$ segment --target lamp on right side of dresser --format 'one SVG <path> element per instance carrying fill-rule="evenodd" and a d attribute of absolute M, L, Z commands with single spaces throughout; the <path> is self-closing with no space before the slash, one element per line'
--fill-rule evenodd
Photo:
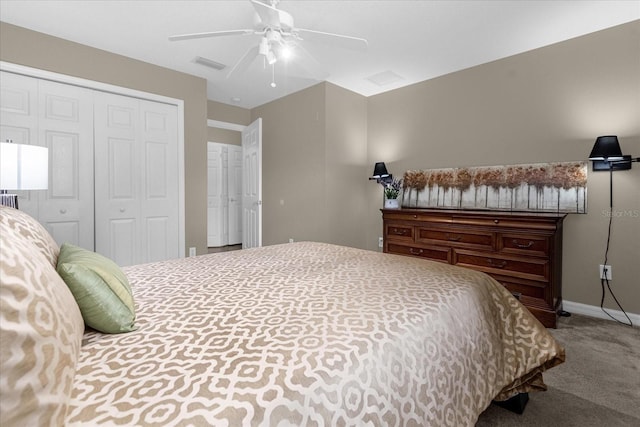
<path fill-rule="evenodd" d="M 633 158 L 631 155 L 624 155 L 621 150 L 617 135 L 610 135 L 606 136 L 599 136 L 596 140 L 589 157 L 592 162 L 593 171 L 610 171 L 610 207 L 613 208 L 613 192 L 612 190 L 613 182 L 612 171 L 627 170 L 632 168 L 632 162 L 640 162 L 640 157 Z"/>
<path fill-rule="evenodd" d="M 640 162 L 640 157 L 633 158 L 631 155 L 623 155 L 621 149 L 617 136 L 611 135 L 597 137 L 589 157 L 592 162 L 593 171 L 610 171 L 610 205 L 609 222 L 606 247 L 602 266 L 601 285 L 602 290 L 600 307 L 603 312 L 617 322 L 630 326 L 634 325 L 613 292 L 610 285 L 606 269 L 608 268 L 608 255 L 611 236 L 611 227 L 613 216 L 613 171 L 630 170 L 633 162 Z M 609 291 L 615 302 L 627 319 L 628 323 L 621 321 L 613 316 L 604 308 L 605 291 L 605 286 Z"/>
<path fill-rule="evenodd" d="M 620 146 L 617 136 L 611 135 L 607 136 L 599 136 L 596 140 L 588 159 L 593 162 L 593 171 L 620 170 L 627 170 L 632 168 L 632 162 L 640 162 L 640 157 L 634 158 L 630 155 L 623 155 Z"/>

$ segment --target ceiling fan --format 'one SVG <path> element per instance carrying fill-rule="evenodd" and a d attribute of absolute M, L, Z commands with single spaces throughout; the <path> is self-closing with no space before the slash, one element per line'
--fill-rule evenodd
<path fill-rule="evenodd" d="M 262 56 L 265 68 L 269 65 L 274 66 L 277 61 L 288 59 L 295 49 L 297 62 L 317 79 L 324 79 L 328 74 L 322 70 L 322 66 L 299 43 L 304 40 L 323 42 L 327 42 L 350 49 L 363 50 L 367 49 L 367 39 L 295 27 L 292 15 L 276 7 L 280 0 L 269 0 L 270 4 L 257 0 L 250 0 L 259 18 L 255 25 L 254 29 L 242 29 L 174 35 L 169 37 L 169 41 L 177 41 L 213 37 L 234 36 L 257 35 L 261 37 L 258 45 L 251 48 L 246 52 L 227 74 L 227 78 L 236 73 L 245 71 L 257 57 Z M 271 85 L 275 87 L 273 80 Z"/>

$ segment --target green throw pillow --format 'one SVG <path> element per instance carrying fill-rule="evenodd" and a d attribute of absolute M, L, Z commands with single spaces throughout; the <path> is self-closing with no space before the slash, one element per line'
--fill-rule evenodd
<path fill-rule="evenodd" d="M 86 324 L 96 330 L 106 333 L 120 333 L 135 330 L 135 315 L 134 302 L 130 286 L 127 278 L 118 265 L 109 259 L 97 253 L 66 243 L 62 245 L 57 263 L 57 271 L 70 289 L 76 300 Z"/>

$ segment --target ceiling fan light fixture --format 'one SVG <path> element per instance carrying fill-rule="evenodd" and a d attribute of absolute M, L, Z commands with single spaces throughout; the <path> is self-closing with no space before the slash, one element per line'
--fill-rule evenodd
<path fill-rule="evenodd" d="M 284 43 L 281 47 L 280 52 L 280 56 L 283 60 L 287 60 L 291 58 L 293 54 L 292 48 L 288 45 Z"/>
<path fill-rule="evenodd" d="M 260 42 L 259 47 L 258 53 L 266 57 L 270 51 L 269 43 L 266 37 L 263 37 Z"/>
<path fill-rule="evenodd" d="M 265 69 L 269 65 L 273 66 L 279 60 L 295 59 L 307 73 L 312 75 L 316 80 L 324 80 L 329 74 L 320 70 L 322 66 L 299 42 L 303 41 L 301 34 L 321 42 L 329 40 L 337 41 L 341 47 L 359 50 L 366 49 L 368 42 L 364 39 L 345 35 L 294 27 L 293 18 L 290 14 L 277 8 L 279 0 L 249 0 L 253 6 L 257 18 L 252 29 L 242 29 L 204 32 L 169 36 L 169 41 L 175 41 L 213 37 L 242 36 L 252 35 L 261 37 L 259 43 L 252 46 L 245 52 L 226 75 L 226 79 L 235 74 L 246 71 L 260 55 Z M 225 68 L 225 65 L 211 61 L 201 61 L 197 63 L 217 69 Z"/>
<path fill-rule="evenodd" d="M 277 62 L 277 58 L 273 51 L 271 49 L 267 54 L 266 56 L 268 64 L 271 65 L 275 64 Z"/>

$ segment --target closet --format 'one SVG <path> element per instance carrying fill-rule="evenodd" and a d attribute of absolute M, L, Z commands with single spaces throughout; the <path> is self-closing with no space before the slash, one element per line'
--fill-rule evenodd
<path fill-rule="evenodd" d="M 0 75 L 0 141 L 47 146 L 49 150 L 49 189 L 40 191 L 20 192 L 19 206 L 41 222 L 59 244 L 69 242 L 103 254 L 122 266 L 180 257 L 180 195 L 178 127 L 178 109 L 176 105 L 116 94 L 84 87 L 3 71 Z"/>

